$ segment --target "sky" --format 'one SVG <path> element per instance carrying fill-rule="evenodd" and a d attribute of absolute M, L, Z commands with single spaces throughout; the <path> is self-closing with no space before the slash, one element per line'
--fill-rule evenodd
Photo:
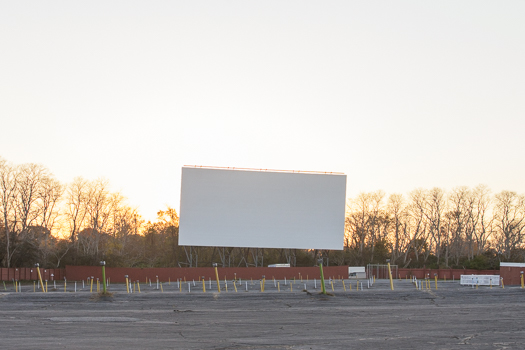
<path fill-rule="evenodd" d="M 0 1 L 0 156 L 14 164 L 37 163 L 45 165 L 64 184 L 81 175 L 87 179 L 108 178 L 114 191 L 119 191 L 150 221 L 167 206 L 179 209 L 181 166 L 198 165 L 344 172 L 347 176 L 347 198 L 375 190 L 405 194 L 417 188 L 475 186 L 483 183 L 496 192 L 510 190 L 525 194 L 525 112 L 525 1 L 512 1 L 186 1 Z"/>

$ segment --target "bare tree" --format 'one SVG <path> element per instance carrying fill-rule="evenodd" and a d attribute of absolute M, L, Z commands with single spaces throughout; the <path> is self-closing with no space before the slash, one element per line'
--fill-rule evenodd
<path fill-rule="evenodd" d="M 6 254 L 4 260 L 4 266 L 10 267 L 11 259 L 13 253 L 11 247 L 11 237 L 17 226 L 19 221 L 17 209 L 16 205 L 19 173 L 13 165 L 7 163 L 4 159 L 0 158 L 0 208 L 3 221 L 6 240 Z"/>
<path fill-rule="evenodd" d="M 497 232 L 497 243 L 502 250 L 506 259 L 511 259 L 511 253 L 523 243 L 523 236 L 525 228 L 525 196 L 509 191 L 503 191 L 496 195 L 495 198 L 494 219 Z"/>
<path fill-rule="evenodd" d="M 458 187 L 453 189 L 449 196 L 449 204 L 450 209 L 447 213 L 448 225 L 443 230 L 446 234 L 447 243 L 445 247 L 445 265 L 448 266 L 449 254 L 453 257 L 456 265 L 459 264 L 459 260 L 464 254 L 464 245 L 467 240 L 471 243 L 472 239 L 468 240 L 467 233 L 467 227 L 473 218 L 473 204 L 471 192 L 467 187 Z M 473 231 L 469 229 L 470 233 Z"/>
<path fill-rule="evenodd" d="M 473 194 L 475 202 L 476 218 L 476 222 L 475 229 L 473 233 L 476 241 L 476 255 L 483 253 L 488 247 L 488 242 L 494 232 L 493 225 L 493 221 L 494 217 L 490 215 L 491 205 L 491 201 L 490 190 L 484 185 L 479 185 L 474 189 Z"/>
<path fill-rule="evenodd" d="M 439 265 L 442 249 L 443 233 L 444 231 L 442 226 L 447 203 L 444 191 L 439 188 L 434 188 L 428 192 L 427 197 L 426 205 L 424 213 L 429 223 L 430 237 L 435 249 L 435 254 Z"/>
<path fill-rule="evenodd" d="M 392 238 L 391 249 L 391 258 L 394 263 L 402 256 L 406 256 L 406 254 L 402 254 L 409 248 L 410 241 L 409 230 L 409 220 L 408 211 L 402 194 L 393 194 L 389 196 L 387 206 L 387 211 L 391 218 L 391 234 Z M 406 263 L 405 259 L 402 263 Z"/>
<path fill-rule="evenodd" d="M 87 214 L 87 207 L 90 200 L 90 194 L 88 190 L 89 186 L 89 182 L 81 177 L 77 177 L 67 186 L 66 195 L 66 207 L 65 214 L 67 222 L 69 226 L 69 232 L 70 240 L 74 243 L 78 234 L 84 227 L 85 221 Z"/>
<path fill-rule="evenodd" d="M 429 235 L 428 224 L 425 213 L 426 209 L 427 195 L 426 191 L 422 189 L 416 189 L 410 193 L 410 202 L 408 209 L 412 230 L 409 248 L 405 253 L 405 261 L 407 260 L 406 256 L 412 249 L 414 252 L 414 256 L 417 261 L 419 260 L 419 256 L 423 254 L 425 262 L 430 252 Z M 408 261 L 407 265 L 411 261 Z"/>
<path fill-rule="evenodd" d="M 42 183 L 49 174 L 48 170 L 43 166 L 36 164 L 24 164 L 19 167 L 19 174 L 18 189 L 17 204 L 18 210 L 20 214 L 21 230 L 23 232 L 27 231 L 27 227 L 33 225 L 36 221 L 40 213 L 41 206 L 39 205 Z"/>

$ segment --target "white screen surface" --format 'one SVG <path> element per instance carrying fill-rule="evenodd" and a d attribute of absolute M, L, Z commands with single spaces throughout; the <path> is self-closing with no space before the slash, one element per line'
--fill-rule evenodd
<path fill-rule="evenodd" d="M 179 234 L 179 244 L 193 246 L 246 247 L 276 248 L 317 249 L 342 250 L 344 241 L 345 204 L 346 190 L 346 175 L 341 174 L 305 173 L 235 170 L 191 167 L 182 167 L 182 177 Z"/>

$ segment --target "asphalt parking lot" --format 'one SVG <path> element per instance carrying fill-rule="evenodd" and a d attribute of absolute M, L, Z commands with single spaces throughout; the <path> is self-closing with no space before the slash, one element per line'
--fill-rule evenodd
<path fill-rule="evenodd" d="M 429 289 L 418 290 L 411 281 L 395 280 L 393 292 L 388 281 L 379 280 L 369 288 L 366 280 L 361 282 L 364 288 L 357 290 L 356 281 L 334 281 L 334 292 L 331 282 L 327 280 L 327 289 L 333 296 L 319 294 L 319 281 L 314 281 L 303 282 L 266 281 L 264 293 L 259 281 L 243 281 L 237 284 L 237 293 L 229 281 L 228 292 L 221 284 L 221 293 L 216 292 L 216 284 L 205 283 L 205 293 L 200 282 L 187 281 L 179 286 L 177 282 L 163 283 L 161 291 L 155 282 L 141 285 L 141 293 L 135 284 L 127 294 L 126 286 L 110 284 L 108 289 L 112 296 L 101 296 L 95 292 L 90 293 L 90 285 L 77 282 L 76 293 L 72 282 L 68 283 L 64 293 L 63 282 L 48 287 L 48 293 L 33 292 L 33 283 L 22 286 L 22 292 L 16 293 L 12 284 L 0 292 L 0 348 L 49 349 L 148 349 L 438 349 L 525 349 L 525 290 L 518 287 L 483 287 L 475 288 L 460 286 L 457 281 L 439 281 L 437 291 L 433 280 Z"/>

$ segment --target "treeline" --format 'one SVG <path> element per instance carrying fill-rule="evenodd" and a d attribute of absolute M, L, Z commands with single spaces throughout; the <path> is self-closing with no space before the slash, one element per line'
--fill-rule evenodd
<path fill-rule="evenodd" d="M 110 191 L 108 181 L 103 179 L 89 180 L 79 177 L 67 184 L 61 184 L 45 166 L 33 164 L 12 165 L 0 157 L 0 261 L 2 266 L 30 267 L 36 262 L 46 267 L 62 267 L 66 265 L 95 265 L 104 259 L 109 266 L 138 267 L 181 267 L 210 266 L 215 262 L 222 266 L 264 266 L 275 263 L 289 263 L 293 266 L 313 266 L 320 257 L 329 265 L 365 265 L 369 263 L 383 264 L 388 259 L 401 267 L 498 268 L 500 261 L 525 261 L 524 231 L 525 225 L 525 197 L 506 190 L 493 196 L 487 187 L 479 186 L 475 188 L 459 187 L 449 192 L 436 188 L 429 190 L 417 189 L 407 195 L 393 194 L 387 197 L 382 191 L 362 194 L 348 201 L 345 230 L 344 251 L 203 247 L 182 247 L 178 245 L 178 215 L 173 208 L 161 209 L 155 222 L 145 222 L 135 208 L 129 205 L 120 193 Z"/>
<path fill-rule="evenodd" d="M 360 264 L 371 262 L 383 262 L 387 259 L 402 267 L 461 268 L 471 268 L 484 269 L 499 268 L 499 261 L 525 261 L 524 237 L 525 221 L 525 196 L 506 190 L 493 196 L 486 186 L 480 185 L 473 189 L 466 187 L 458 187 L 448 192 L 436 187 L 430 190 L 417 189 L 404 196 L 400 194 L 393 194 L 387 197 L 382 191 L 361 194 L 356 198 L 349 201 L 349 208 L 346 219 L 346 248 L 345 261 Z"/>

